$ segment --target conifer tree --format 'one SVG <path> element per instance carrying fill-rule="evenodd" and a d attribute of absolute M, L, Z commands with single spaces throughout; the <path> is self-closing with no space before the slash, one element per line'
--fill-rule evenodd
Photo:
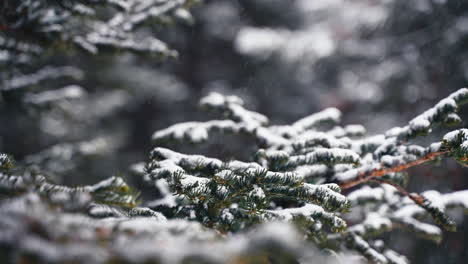
<path fill-rule="evenodd" d="M 420 194 L 411 192 L 407 187 L 410 168 L 446 158 L 455 160 L 463 167 L 468 166 L 468 128 L 452 128 L 461 124 L 460 110 L 468 101 L 468 88 L 461 88 L 400 127 L 394 127 L 381 134 L 369 135 L 363 125 L 341 123 L 342 113 L 338 108 L 328 108 L 286 125 L 273 125 L 267 116 L 247 108 L 241 97 L 213 92 L 200 99 L 200 108 L 218 117 L 207 121 L 186 121 L 155 131 L 151 138 L 152 148 L 146 160 L 133 165 L 128 175 L 109 175 L 93 184 L 70 185 L 66 179 L 73 170 L 80 175 L 78 164 L 88 164 L 98 156 L 117 150 L 111 145 L 118 145 L 119 137 L 106 137 L 56 144 L 44 150 L 17 158 L 8 153 L 0 153 L 0 258 L 10 263 L 409 263 L 408 259 L 389 246 L 384 235 L 401 229 L 438 244 L 443 238 L 443 231 L 456 232 L 457 225 L 447 213 L 452 207 L 468 211 L 468 190 L 449 192 L 427 190 Z M 86 121 L 89 109 L 71 107 L 76 99 L 86 97 L 87 88 L 63 80 L 77 81 L 87 78 L 78 63 L 55 65 L 59 62 L 72 62 L 68 56 L 71 50 L 91 61 L 98 56 L 111 56 L 124 52 L 140 55 L 152 54 L 159 58 L 174 58 L 178 53 L 151 34 L 146 25 L 176 20 L 191 21 L 190 8 L 197 2 L 186 0 L 28 0 L 24 1 L 4 1 L 1 5 L 0 67 L 2 76 L 0 108 L 10 115 L 21 109 L 37 113 L 57 114 L 57 108 Z M 198 151 L 215 138 L 246 137 L 252 142 L 249 159 L 212 157 Z M 451 131 L 431 144 L 422 144 L 420 140 L 439 127 L 451 127 Z M 107 105 L 120 100 L 101 100 L 102 108 L 88 118 L 99 121 L 106 120 Z M 141 183 L 133 187 L 126 182 Z"/>

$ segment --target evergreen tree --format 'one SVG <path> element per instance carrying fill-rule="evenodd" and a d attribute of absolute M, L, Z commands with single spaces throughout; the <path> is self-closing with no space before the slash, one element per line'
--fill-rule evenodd
<path fill-rule="evenodd" d="M 24 141 L 24 150 L 0 155 L 0 258 L 9 263 L 371 263 L 409 263 L 408 259 L 390 247 L 385 235 L 400 229 L 440 244 L 444 231 L 455 232 L 458 225 L 447 214 L 452 207 L 468 211 L 468 190 L 445 192 L 429 190 L 419 194 L 408 191 L 408 169 L 447 158 L 455 160 L 463 167 L 468 166 L 468 128 L 453 129 L 433 143 L 422 143 L 435 128 L 459 126 L 463 121 L 458 112 L 468 101 L 468 88 L 461 88 L 400 127 L 394 127 L 380 134 L 370 135 L 362 124 L 342 125 L 340 109 L 330 107 L 286 125 L 271 125 L 268 117 L 245 107 L 244 100 L 237 96 L 211 92 L 200 100 L 200 107 L 212 113 L 203 121 L 181 122 L 156 131 L 151 138 L 152 150 L 144 161 L 126 158 L 134 163 L 126 175 L 111 176 L 109 167 L 121 160 L 102 158 L 126 151 L 128 135 L 118 133 L 119 122 L 127 122 L 123 116 L 152 92 L 135 93 L 117 82 L 115 87 L 99 89 L 85 86 L 120 76 L 101 76 L 103 67 L 112 67 L 115 74 L 122 60 L 141 61 L 147 57 L 160 61 L 177 57 L 178 53 L 154 36 L 164 24 L 194 23 L 190 10 L 198 2 L 187 0 L 86 0 L 78 1 L 27 0 L 1 2 L 0 47 L 2 137 Z M 231 138 L 242 138 L 247 143 L 240 152 L 230 156 L 203 153 L 215 140 L 229 146 Z M 188 90 L 168 75 L 158 75 L 157 80 L 175 91 L 165 90 L 169 98 Z M 249 46 L 243 46 L 239 37 L 240 51 L 269 57 L 281 47 L 266 47 L 272 50 L 251 51 Z M 32 140 L 44 140 L 38 145 L 48 145 L 45 149 L 28 149 Z M 4 149 L 18 149 L 15 142 L 4 142 Z M 282 32 L 254 32 L 283 38 Z M 106 179 L 96 179 L 86 173 L 106 174 Z M 240 1 L 250 11 L 257 5 Z M 279 16 L 277 23 L 291 19 Z M 27 134 L 17 134 L 26 125 Z M 325 51 L 314 49 L 317 57 Z M 259 18 L 258 23 L 273 23 Z M 138 122 L 153 122 L 142 117 Z"/>

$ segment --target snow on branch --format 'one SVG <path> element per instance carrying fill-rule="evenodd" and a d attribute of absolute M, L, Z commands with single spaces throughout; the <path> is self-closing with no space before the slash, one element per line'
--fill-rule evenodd
<path fill-rule="evenodd" d="M 198 221 L 211 228 L 225 231 L 236 231 L 252 224 L 273 220 L 292 221 L 308 231 L 320 245 L 340 244 L 377 263 L 409 263 L 405 257 L 386 247 L 383 241 L 376 239 L 382 234 L 398 228 L 407 229 L 424 238 L 437 242 L 441 241 L 442 229 L 453 232 L 457 226 L 447 215 L 447 208 L 458 207 L 466 208 L 468 196 L 465 191 L 443 194 L 431 190 L 420 195 L 406 191 L 404 187 L 407 181 L 406 169 L 450 155 L 463 165 L 467 165 L 468 133 L 466 129 L 455 130 L 446 134 L 441 141 L 423 147 L 408 141 L 416 137 L 428 134 L 435 125 L 452 125 L 462 120 L 456 113 L 460 106 L 468 102 L 468 89 L 463 88 L 443 99 L 433 107 L 410 121 L 407 126 L 394 128 L 381 135 L 367 136 L 365 128 L 359 125 L 339 126 L 341 114 L 337 109 L 331 108 L 304 118 L 289 125 L 270 126 L 267 117 L 244 108 L 244 102 L 238 97 L 212 93 L 200 101 L 204 109 L 214 110 L 226 120 L 197 121 L 177 124 L 154 133 L 152 142 L 157 145 L 167 141 L 200 143 L 209 141 L 213 133 L 246 134 L 256 139 L 259 148 L 253 156 L 254 162 L 226 161 L 193 154 L 187 155 L 157 146 L 152 152 L 143 177 L 162 194 L 160 198 L 149 203 L 153 209 L 164 210 L 172 215 Z M 350 225 L 346 223 L 346 212 L 350 206 L 366 211 L 362 219 Z M 378 187 L 363 186 L 344 196 L 339 192 L 367 183 Z M 424 222 L 423 217 L 431 217 L 436 224 Z M 332 128 L 327 131 L 324 123 L 332 124 Z M 327 234 L 328 230 L 340 232 Z"/>
<path fill-rule="evenodd" d="M 429 223 L 421 222 L 422 216 L 431 216 L 437 224 L 450 231 L 454 231 L 456 227 L 454 223 L 446 216 L 447 210 L 454 208 L 468 209 L 468 193 L 466 190 L 443 194 L 436 191 L 427 191 L 422 194 L 423 202 L 419 204 L 414 203 L 410 198 L 400 193 L 394 188 L 385 184 L 381 186 L 373 188 L 365 186 L 351 193 L 347 196 L 351 203 L 351 207 L 355 207 L 364 204 L 376 206 L 375 211 L 367 216 L 367 218 L 361 223 L 350 227 L 348 230 L 365 237 L 373 237 L 381 233 L 390 231 L 396 228 L 401 228 L 409 230 L 422 237 L 436 242 L 440 242 L 442 238 L 442 230 L 435 225 Z"/>
<path fill-rule="evenodd" d="M 0 90 L 11 96 L 6 96 L 10 101 L 19 98 L 26 104 L 37 106 L 80 97 L 84 94 L 84 90 L 76 83 L 54 88 L 55 82 L 64 78 L 71 78 L 75 80 L 82 80 L 83 72 L 76 68 L 69 66 L 52 66 L 60 60 L 75 61 L 78 55 L 92 55 L 84 59 L 89 59 L 99 53 L 111 53 L 127 51 L 137 54 L 152 54 L 159 58 L 177 57 L 177 52 L 155 36 L 148 28 L 143 26 L 149 22 L 166 22 L 176 19 L 191 23 L 193 19 L 187 9 L 198 1 L 188 0 L 26 0 L 22 1 L 0 1 L 0 26 L 1 30 L 0 43 Z M 32 94 L 33 90 L 42 92 Z"/>
<path fill-rule="evenodd" d="M 196 222 L 179 219 L 167 219 L 161 214 L 146 208 L 135 208 L 125 213 L 105 217 L 101 214 L 96 215 L 96 210 L 89 216 L 68 211 L 58 206 L 51 206 L 49 199 L 30 193 L 14 198 L 8 203 L 3 203 L 0 207 L 1 218 L 0 223 L 1 243 L 11 248 L 16 258 L 44 263 L 59 263 L 74 262 L 85 263 L 138 262 L 183 263 L 188 261 L 198 263 L 225 263 L 229 261 L 246 259 L 252 257 L 263 262 L 273 257 L 286 263 L 299 259 L 310 262 L 334 263 L 337 259 L 322 253 L 314 246 L 302 240 L 300 233 L 292 226 L 276 222 L 262 225 L 253 230 L 226 237 L 204 227 Z"/>
<path fill-rule="evenodd" d="M 185 0 L 156 0 L 144 1 L 140 0 L 122 1 L 54 1 L 57 5 L 51 4 L 44 0 L 28 0 L 6 4 L 3 10 L 9 10 L 5 14 L 4 22 L 7 27 L 16 28 L 6 35 L 11 38 L 24 38 L 20 34 L 22 30 L 28 31 L 33 28 L 32 32 L 52 42 L 57 41 L 67 41 L 93 54 L 98 52 L 100 48 L 123 49 L 138 52 L 151 52 L 160 54 L 164 56 L 173 56 L 177 54 L 175 51 L 171 50 L 160 40 L 151 36 L 146 36 L 137 31 L 138 26 L 149 20 L 167 15 L 173 15 L 190 20 L 190 15 L 183 16 L 177 15 L 183 11 L 188 14 L 185 7 L 189 1 Z M 101 12 L 96 12 L 98 7 L 102 6 L 117 7 L 117 8 L 108 8 L 108 15 L 102 17 Z M 86 16 L 86 20 L 79 19 Z M 9 14 L 18 14 L 20 17 Z M 34 40 L 33 35 L 30 36 Z"/>
<path fill-rule="evenodd" d="M 3 172 L 0 172 L 0 192 L 8 194 L 35 192 L 49 198 L 51 202 L 65 203 L 69 202 L 70 204 L 81 203 L 85 201 L 93 201 L 97 203 L 106 204 L 123 207 L 135 207 L 138 202 L 138 193 L 127 185 L 123 179 L 119 177 L 112 177 L 92 185 L 72 187 L 56 184 L 34 170 L 25 169 L 21 174 L 13 174 L 14 171 L 9 171 L 13 166 L 10 158 L 3 154 L 0 157 L 1 158 L 8 157 L 2 168 Z M 76 201 L 75 197 L 82 197 Z"/>
<path fill-rule="evenodd" d="M 198 154 L 186 154 L 156 145 L 147 161 L 133 166 L 133 176 L 141 178 L 148 189 L 142 195 L 128 185 L 122 177 L 112 177 L 94 184 L 74 187 L 54 183 L 49 175 L 66 174 L 67 161 L 83 159 L 90 155 L 105 153 L 109 146 L 103 139 L 67 144 L 60 144 L 28 156 L 16 168 L 11 156 L 0 154 L 0 193 L 11 198 L 9 203 L 0 203 L 0 242 L 12 248 L 15 255 L 45 262 L 61 263 L 68 261 L 103 263 L 110 261 L 157 261 L 165 263 L 188 261 L 222 263 L 254 256 L 266 261 L 272 257 L 285 263 L 298 260 L 330 259 L 310 248 L 320 247 L 338 255 L 350 250 L 375 263 L 409 263 L 406 258 L 386 246 L 383 235 L 397 229 L 409 230 L 412 234 L 436 242 L 441 242 L 443 230 L 454 232 L 457 224 L 447 216 L 453 208 L 468 209 L 468 194 L 466 190 L 447 193 L 428 191 L 418 194 L 406 190 L 407 169 L 446 156 L 451 157 L 466 166 L 468 131 L 463 128 L 448 133 L 439 141 L 424 147 L 408 141 L 421 133 L 412 120 L 403 134 L 366 136 L 364 127 L 357 125 L 340 125 L 338 110 L 329 109 L 287 125 L 271 126 L 265 116 L 245 108 L 239 97 L 211 94 L 202 100 L 203 108 L 215 111 L 226 119 L 181 123 L 153 133 L 153 142 L 158 145 L 166 141 L 203 143 L 210 140 L 213 133 L 245 134 L 256 139 L 258 144 L 251 160 L 222 159 Z M 416 119 L 424 119 L 433 124 L 443 124 L 444 116 L 455 114 L 457 108 L 464 103 L 467 90 L 461 89 Z M 44 102 L 61 98 L 49 95 L 42 97 Z M 301 233 L 290 227 L 291 222 Z M 350 194 L 341 192 L 352 188 Z"/>
<path fill-rule="evenodd" d="M 5 81 L 6 85 L 2 89 L 7 91 L 12 90 L 26 88 L 39 84 L 41 82 L 48 80 L 66 77 L 77 79 L 81 79 L 83 75 L 82 71 L 74 67 L 64 66 L 66 67 L 45 67 L 34 73 L 17 76 L 9 80 Z"/>
<path fill-rule="evenodd" d="M 264 210 L 269 209 L 270 197 L 281 197 L 293 200 L 300 203 L 313 203 L 297 213 L 288 212 L 294 214 L 306 214 L 316 221 L 323 221 L 331 224 L 334 229 L 342 230 L 346 224 L 331 213 L 327 213 L 323 210 L 340 211 L 347 209 L 348 204 L 344 196 L 339 193 L 339 189 L 336 184 L 326 185 L 315 185 L 306 183 L 293 172 L 272 172 L 254 162 L 247 163 L 238 161 L 224 162 L 220 160 L 197 155 L 186 155 L 162 148 L 157 148 L 152 151 L 151 160 L 146 169 L 146 178 L 151 182 L 160 183 L 161 179 L 182 202 L 176 210 L 203 220 L 207 225 L 220 222 L 219 218 L 231 218 L 222 214 L 236 215 L 241 218 L 218 228 L 230 230 L 240 225 L 257 222 L 262 219 L 294 219 L 283 216 L 287 211 Z M 164 200 L 168 200 L 167 196 L 162 198 Z"/>
<path fill-rule="evenodd" d="M 420 135 L 425 135 L 431 132 L 431 128 L 436 124 L 458 124 L 462 119 L 456 114 L 459 106 L 468 103 L 468 88 L 462 88 L 447 97 L 439 102 L 432 108 L 412 119 L 407 126 L 401 127 L 396 127 L 389 130 L 386 134 L 387 138 L 395 137 L 399 140 L 406 141 Z"/>

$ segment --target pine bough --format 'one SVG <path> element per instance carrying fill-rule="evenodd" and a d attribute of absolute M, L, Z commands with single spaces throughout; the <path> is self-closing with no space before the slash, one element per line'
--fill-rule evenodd
<path fill-rule="evenodd" d="M 0 154 L 0 191 L 5 198 L 0 203 L 0 244 L 2 258 L 13 262 L 26 261 L 46 263 L 227 263 L 260 263 L 363 262 L 364 258 L 373 263 L 409 263 L 406 258 L 386 246 L 380 235 L 401 228 L 435 242 L 441 242 L 443 230 L 455 231 L 456 225 L 446 214 L 448 209 L 458 207 L 468 210 L 468 190 L 442 194 L 436 191 L 427 191 L 421 194 L 409 193 L 405 189 L 408 168 L 446 156 L 452 157 L 464 166 L 468 165 L 468 129 L 460 129 L 447 133 L 441 140 L 426 147 L 409 143 L 416 137 L 426 135 L 436 126 L 454 125 L 462 120 L 456 113 L 460 105 L 468 103 L 468 88 L 457 91 L 411 121 L 406 126 L 393 128 L 381 135 L 365 136 L 365 128 L 359 125 L 338 126 L 341 113 L 333 107 L 297 121 L 290 125 L 268 126 L 268 117 L 245 109 L 241 98 L 212 93 L 200 101 L 202 107 L 219 113 L 227 119 L 183 123 L 155 132 L 153 136 L 154 147 L 147 163 L 134 165 L 132 176 L 142 178 L 154 190 L 148 195 L 154 199 L 141 199 L 138 192 L 128 186 L 121 177 L 112 177 L 93 185 L 72 187 L 55 184 L 47 176 L 48 167 L 40 167 L 54 157 L 52 150 L 42 152 L 16 164 L 9 155 Z M 161 146 L 170 143 L 204 143 L 215 134 L 243 134 L 256 140 L 258 148 L 251 161 L 225 160 L 198 155 L 180 153 Z M 347 225 L 347 216 L 350 210 L 362 212 L 363 217 Z M 73 151 L 85 155 L 79 146 L 67 146 Z M 346 196 L 340 191 L 352 188 Z M 324 131 L 326 125 L 333 127 Z"/>
<path fill-rule="evenodd" d="M 88 55 L 88 59 L 97 54 L 127 51 L 137 54 L 152 54 L 157 58 L 177 57 L 177 52 L 150 33 L 149 22 L 167 23 L 175 20 L 179 20 L 190 23 L 192 17 L 188 10 L 197 0 L 24 0 L 20 1 L 1 1 L 0 6 L 0 93 L 20 98 L 19 103 L 40 106 L 56 101 L 79 98 L 85 95 L 85 89 L 75 84 L 55 89 L 51 87 L 50 81 L 64 79 L 81 80 L 84 72 L 73 66 L 54 65 L 57 61 L 61 61 L 71 53 Z M 49 86 L 45 92 L 32 93 L 30 89 L 43 90 L 45 82 Z"/>
<path fill-rule="evenodd" d="M 0 259 L 13 263 L 330 263 L 338 262 L 408 263 L 407 258 L 388 248 L 381 236 L 396 229 L 405 229 L 423 238 L 436 242 L 441 242 L 443 230 L 455 231 L 456 225 L 446 214 L 450 208 L 460 207 L 468 211 L 468 191 L 408 193 L 405 188 L 408 168 L 445 157 L 452 157 L 463 166 L 468 165 L 468 129 L 459 129 L 448 133 L 437 142 L 424 147 L 410 142 L 416 138 L 427 135 L 437 126 L 459 125 L 458 107 L 468 102 L 468 89 L 463 88 L 452 94 L 402 127 L 395 127 L 382 134 L 367 137 L 365 128 L 360 125 L 340 126 L 340 110 L 329 108 L 288 125 L 272 126 L 266 116 L 246 109 L 241 98 L 212 93 L 200 101 L 202 108 L 218 113 L 223 119 L 203 122 L 186 122 L 155 132 L 152 138 L 155 146 L 147 162 L 134 165 L 131 177 L 141 178 L 151 188 L 142 197 L 120 177 L 112 177 L 92 185 L 72 187 L 54 183 L 54 174 L 65 174 L 75 168 L 74 164 L 106 151 L 101 139 L 84 142 L 61 144 L 14 162 L 13 157 L 0 153 Z M 150 20 L 164 21 L 173 16 L 188 21 L 192 18 L 187 10 L 195 1 L 183 0 L 27 0 L 23 1 L 3 1 L 0 5 L 0 68 L 2 72 L 1 92 L 5 95 L 19 93 L 21 103 L 37 106 L 49 105 L 57 101 L 82 97 L 86 90 L 75 84 L 52 90 L 30 91 L 54 79 L 69 78 L 79 81 L 83 76 L 83 71 L 71 66 L 43 66 L 52 53 L 57 55 L 63 46 L 76 48 L 90 54 L 120 50 L 171 57 L 177 54 L 141 27 Z M 229 160 L 177 152 L 166 147 L 171 144 L 200 144 L 210 141 L 215 134 L 243 135 L 256 141 L 256 150 L 249 161 Z M 363 213 L 359 219 L 349 220 L 350 210 Z"/>

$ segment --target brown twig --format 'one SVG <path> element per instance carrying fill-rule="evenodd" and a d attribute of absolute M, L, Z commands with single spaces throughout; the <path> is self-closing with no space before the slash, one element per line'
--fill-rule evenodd
<path fill-rule="evenodd" d="M 441 151 L 437 152 L 433 152 L 426 155 L 417 160 L 404 164 L 393 167 L 387 168 L 383 168 L 370 171 L 366 172 L 360 173 L 357 178 L 352 180 L 341 183 L 338 185 L 343 189 L 347 189 L 355 186 L 364 182 L 366 182 L 375 178 L 381 177 L 390 173 L 393 173 L 403 171 L 407 169 L 421 164 L 435 159 L 436 158 L 441 155 L 448 153 L 448 151 Z"/>
<path fill-rule="evenodd" d="M 412 200 L 417 204 L 421 206 L 423 206 L 424 200 L 424 196 L 423 198 L 420 194 L 414 193 L 409 193 L 407 190 L 400 186 L 392 182 L 386 180 L 378 179 L 371 179 L 371 181 L 377 182 L 382 184 L 383 183 L 390 185 L 397 189 L 398 191 Z"/>

